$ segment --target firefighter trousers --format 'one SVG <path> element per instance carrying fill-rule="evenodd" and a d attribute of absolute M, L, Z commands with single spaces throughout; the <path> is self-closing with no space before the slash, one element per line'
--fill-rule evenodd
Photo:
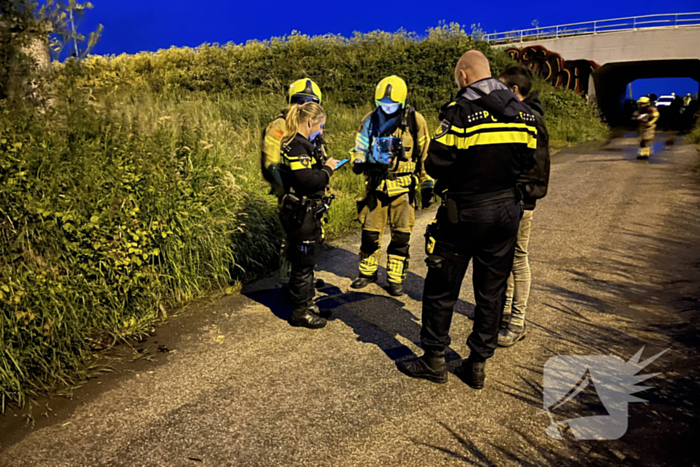
<path fill-rule="evenodd" d="M 411 195 L 407 193 L 391 197 L 381 192 L 371 192 L 361 203 L 359 211 L 359 219 L 362 225 L 362 241 L 360 253 L 359 270 L 361 276 L 370 277 L 376 275 L 381 249 L 381 238 L 388 221 L 391 232 L 391 241 L 387 249 L 388 260 L 387 265 L 388 281 L 394 283 L 402 283 L 407 276 L 409 264 L 409 246 L 410 238 L 415 222 L 415 207 Z"/>

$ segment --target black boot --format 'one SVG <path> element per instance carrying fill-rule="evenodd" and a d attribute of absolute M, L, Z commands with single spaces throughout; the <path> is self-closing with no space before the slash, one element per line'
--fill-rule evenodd
<path fill-rule="evenodd" d="M 376 274 L 372 276 L 365 276 L 361 275 L 351 283 L 351 288 L 356 289 L 360 289 L 364 288 L 370 284 L 377 281 L 377 276 Z"/>
<path fill-rule="evenodd" d="M 322 318 L 326 319 L 330 318 L 331 314 L 331 310 L 321 310 L 318 305 L 314 302 L 312 301 L 309 306 L 309 311 L 314 314 L 321 317 Z"/>
<path fill-rule="evenodd" d="M 426 350 L 423 356 L 413 360 L 402 362 L 397 365 L 398 369 L 403 373 L 411 377 L 426 379 L 432 382 L 443 384 L 447 382 L 448 377 L 447 372 L 444 351 L 440 352 Z"/>
<path fill-rule="evenodd" d="M 474 389 L 481 389 L 484 387 L 485 375 L 485 361 L 476 361 L 469 358 L 460 365 L 455 371 L 456 376 L 465 383 Z"/>
<path fill-rule="evenodd" d="M 501 329 L 499 332 L 497 345 L 500 347 L 508 347 L 512 346 L 516 343 L 524 338 L 526 334 L 525 325 L 521 326 L 523 327 L 510 325 L 505 329 Z"/>
<path fill-rule="evenodd" d="M 307 309 L 304 314 L 298 316 L 294 316 L 289 320 L 289 324 L 296 327 L 304 327 L 312 329 L 316 329 L 325 327 L 327 323 L 327 320 L 318 316 Z"/>
<path fill-rule="evenodd" d="M 390 282 L 388 287 L 387 290 L 389 294 L 396 297 L 401 296 L 404 294 L 404 290 L 403 285 L 402 283 L 396 283 Z"/>

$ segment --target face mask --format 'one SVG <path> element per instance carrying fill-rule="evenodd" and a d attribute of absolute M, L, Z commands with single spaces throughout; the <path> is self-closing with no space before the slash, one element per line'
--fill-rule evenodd
<path fill-rule="evenodd" d="M 394 113 L 399 109 L 400 105 L 398 104 L 380 104 L 380 107 L 385 114 L 390 115 Z"/>
<path fill-rule="evenodd" d="M 321 125 L 319 131 L 314 132 L 309 135 L 308 139 L 313 142 L 320 133 L 321 135 L 324 125 Z"/>

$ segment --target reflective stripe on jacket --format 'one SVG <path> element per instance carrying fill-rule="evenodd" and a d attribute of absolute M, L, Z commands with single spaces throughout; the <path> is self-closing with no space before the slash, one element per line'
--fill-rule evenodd
<path fill-rule="evenodd" d="M 416 183 L 425 188 L 432 187 L 435 183 L 425 170 L 425 160 L 427 156 L 429 141 L 429 134 L 425 118 L 419 113 L 414 111 L 417 125 L 417 136 L 421 154 L 416 154 L 416 159 L 414 163 L 414 150 L 415 146 L 412 134 L 408 126 L 402 131 L 400 124 L 392 135 L 403 139 L 403 144 L 408 161 L 400 162 L 395 169 L 388 171 L 388 176 L 382 178 L 376 186 L 368 186 L 374 178 L 372 173 L 381 173 L 384 169 L 376 169 L 370 168 L 365 171 L 367 190 L 374 190 L 386 193 L 390 196 L 395 196 L 409 192 L 412 185 Z M 352 157 L 364 163 L 367 159 L 367 154 L 369 150 L 371 118 L 374 112 L 381 111 L 377 109 L 365 116 L 356 136 Z M 420 169 L 416 170 L 419 163 Z"/>

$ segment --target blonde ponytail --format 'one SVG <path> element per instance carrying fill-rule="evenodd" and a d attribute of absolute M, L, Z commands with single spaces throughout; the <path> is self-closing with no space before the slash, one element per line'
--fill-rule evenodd
<path fill-rule="evenodd" d="M 283 144 L 288 144 L 298 132 L 300 126 L 310 120 L 312 124 L 316 124 L 326 117 L 326 114 L 323 108 L 318 104 L 314 102 L 308 102 L 300 105 L 292 105 L 289 109 L 285 119 L 285 130 L 283 134 L 282 141 Z"/>

